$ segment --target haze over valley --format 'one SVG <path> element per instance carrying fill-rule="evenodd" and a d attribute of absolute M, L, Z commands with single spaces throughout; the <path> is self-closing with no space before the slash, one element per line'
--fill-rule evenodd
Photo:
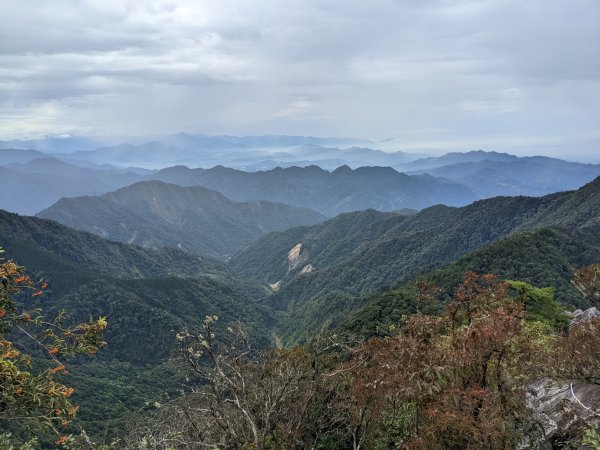
<path fill-rule="evenodd" d="M 338 213 L 373 208 L 384 212 L 405 208 L 420 209 L 440 203 L 460 207 L 476 200 L 501 195 L 525 195 L 536 196 L 577 188 L 600 175 L 600 165 L 568 161 L 540 156 L 520 157 L 506 153 L 481 150 L 432 156 L 355 147 L 323 147 L 322 142 L 349 143 L 344 139 L 323 139 L 279 136 L 248 138 L 212 138 L 186 135 L 189 147 L 184 150 L 159 142 L 138 145 L 122 144 L 114 147 L 72 152 L 56 152 L 55 143 L 22 141 L 22 149 L 14 148 L 16 142 L 0 143 L 0 170 L 10 189 L 0 192 L 4 209 L 25 214 L 35 214 L 64 198 L 104 194 L 137 182 L 156 180 L 183 186 L 202 186 L 222 193 L 233 201 L 262 201 L 277 202 L 311 209 L 330 217 Z M 54 149 L 46 153 L 26 147 L 36 146 Z M 245 164 L 238 165 L 240 157 L 244 156 Z M 13 190 L 20 192 L 20 200 L 15 197 Z M 207 141 L 208 148 L 198 147 Z"/>

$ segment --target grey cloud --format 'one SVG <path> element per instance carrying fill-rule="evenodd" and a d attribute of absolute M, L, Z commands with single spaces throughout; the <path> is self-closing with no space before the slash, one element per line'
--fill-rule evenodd
<path fill-rule="evenodd" d="M 480 143 L 499 150 L 540 151 L 535 142 L 594 151 L 600 142 L 595 131 L 600 118 L 600 4 L 595 0 L 527 0 L 370 0 L 208 0 L 136 1 L 132 0 L 32 1 L 5 0 L 0 5 L 0 133 L 3 137 L 85 130 L 120 134 L 183 130 L 210 133 L 250 134 L 277 133 L 343 135 L 378 138 L 396 136 L 397 146 L 442 150 Z"/>

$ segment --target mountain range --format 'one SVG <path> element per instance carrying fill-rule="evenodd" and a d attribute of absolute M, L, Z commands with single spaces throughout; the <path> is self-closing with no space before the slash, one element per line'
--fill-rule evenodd
<path fill-rule="evenodd" d="M 229 265 L 240 273 L 271 285 L 275 291 L 276 303 L 288 311 L 289 323 L 282 325 L 290 333 L 299 317 L 307 317 L 307 310 L 319 309 L 314 303 L 321 304 L 333 291 L 346 298 L 369 296 L 387 286 L 403 282 L 454 261 L 468 253 L 518 232 L 545 227 L 564 228 L 577 235 L 589 245 L 597 245 L 600 229 L 600 177 L 578 190 L 541 197 L 500 197 L 479 201 L 462 208 L 439 206 L 428 208 L 415 215 L 405 215 L 368 210 L 363 212 L 343 214 L 323 223 L 308 227 L 299 227 L 279 233 L 272 233 L 259 240 L 232 258 Z M 573 299 L 558 298 L 566 302 Z"/>
<path fill-rule="evenodd" d="M 316 164 L 322 167 L 333 169 L 345 164 L 355 167 L 371 165 L 392 166 L 414 160 L 419 156 L 403 152 L 389 152 L 359 147 L 339 148 L 313 144 L 306 144 L 288 147 L 296 140 L 290 139 L 253 141 L 246 139 L 227 141 L 203 139 L 190 139 L 180 138 L 134 144 L 125 143 L 114 146 L 102 147 L 89 151 L 78 151 L 65 155 L 56 155 L 62 158 L 68 157 L 72 161 L 99 164 L 111 164 L 119 166 L 136 166 L 155 169 L 173 165 L 186 165 L 194 167 L 211 167 L 217 165 L 222 165 L 243 170 L 259 169 L 268 170 L 278 166 L 307 165 Z"/>
<path fill-rule="evenodd" d="M 187 142 L 188 138 L 181 136 L 167 144 L 159 141 L 143 144 L 125 144 L 88 151 L 46 154 L 36 150 L 0 149 L 0 174 L 6 185 L 0 194 L 0 208 L 23 214 L 33 214 L 49 207 L 61 198 L 104 194 L 137 182 L 155 180 L 188 186 L 201 186 L 218 191 L 235 201 L 268 201 L 313 209 L 329 217 L 339 213 L 373 208 L 387 212 L 403 208 L 420 209 L 437 204 L 461 206 L 478 199 L 501 195 L 539 195 L 576 188 L 600 175 L 600 166 L 540 157 L 518 157 L 504 153 L 477 151 L 417 159 L 401 152 L 391 153 L 360 147 L 341 149 L 312 143 L 293 148 L 271 150 L 270 156 L 278 159 L 257 159 L 240 165 L 245 171 L 217 165 L 209 169 L 193 169 L 180 165 L 158 170 L 151 170 L 130 166 L 134 159 L 182 160 L 188 151 L 175 145 Z M 250 144 L 276 141 L 248 140 L 248 148 L 234 151 L 228 148 L 222 151 L 243 153 L 256 151 Z M 210 151 L 195 151 L 209 155 L 213 164 L 222 161 L 221 154 Z M 315 166 L 315 160 L 328 170 Z M 395 167 L 377 167 L 378 163 Z M 294 143 L 292 139 L 280 142 Z"/>
<path fill-rule="evenodd" d="M 364 167 L 354 170 L 347 166 L 342 166 L 331 172 L 316 166 L 281 168 L 258 172 L 246 172 L 219 166 L 209 169 L 190 169 L 184 166 L 178 166 L 161 170 L 149 176 L 150 178 L 185 186 L 199 185 L 218 191 L 235 201 L 246 201 L 267 200 L 312 209 L 325 215 L 332 216 L 343 212 L 354 211 L 372 208 L 384 211 L 391 211 L 403 208 L 420 209 L 433 204 L 442 203 L 453 205 L 464 205 L 478 198 L 472 190 L 458 183 L 432 177 L 428 175 L 410 176 L 388 167 Z"/>
<path fill-rule="evenodd" d="M 67 156 L 73 160 L 85 161 L 102 164 L 137 165 L 148 168 L 164 167 L 177 164 L 208 167 L 221 164 L 243 168 L 247 165 L 268 159 L 273 155 L 280 161 L 294 159 L 295 150 L 304 146 L 321 146 L 325 149 L 330 149 L 336 154 L 343 151 L 336 147 L 371 146 L 373 142 L 361 139 L 335 138 L 324 138 L 305 136 L 268 135 L 264 136 L 212 136 L 184 133 L 156 136 L 150 139 L 144 137 L 104 138 L 91 138 L 75 136 L 29 140 L 16 140 L 0 141 L 0 148 L 16 148 L 36 150 L 59 157 Z M 415 159 L 409 154 L 404 154 L 404 160 Z"/>
<path fill-rule="evenodd" d="M 150 248 L 173 246 L 189 251 L 218 258 L 230 256 L 268 232 L 282 230 L 301 225 L 312 225 L 326 218 L 312 210 L 262 201 L 243 203 L 232 202 L 220 193 L 199 186 L 183 187 L 156 181 L 136 183 L 114 192 L 95 197 L 63 198 L 49 208 L 39 213 L 38 217 L 52 219 L 73 228 L 91 232 L 106 238 Z"/>
<path fill-rule="evenodd" d="M 371 209 L 341 214 L 324 222 L 268 233 L 224 262 L 169 246 L 190 238 L 205 225 L 241 233 L 240 226 L 266 232 L 266 219 L 285 227 L 309 213 L 318 221 L 322 216 L 287 206 L 258 203 L 251 205 L 232 202 L 221 194 L 201 187 L 183 187 L 156 181 L 141 182 L 103 196 L 63 200 L 53 207 L 55 212 L 63 209 L 72 226 L 107 226 L 115 234 L 126 218 L 129 231 L 137 227 L 153 239 L 151 248 L 111 241 L 90 233 L 69 228 L 55 221 L 0 211 L 0 243 L 8 255 L 50 284 L 45 299 L 26 300 L 28 309 L 42 306 L 50 316 L 66 308 L 74 321 L 106 315 L 110 326 L 106 332 L 107 347 L 92 361 L 74 361 L 72 382 L 78 387 L 74 398 L 81 406 L 80 418 L 86 429 L 96 435 L 121 429 L 124 416 L 148 407 L 148 403 L 182 395 L 178 389 L 181 372 L 170 359 L 175 347 L 174 333 L 186 327 L 195 327 L 205 315 L 219 315 L 221 331 L 241 318 L 256 345 L 265 347 L 274 340 L 287 345 L 305 340 L 324 326 L 366 337 L 383 334 L 389 326 L 402 322 L 402 316 L 416 311 L 414 279 L 421 276 L 438 284 L 449 297 L 466 270 L 497 273 L 504 278 L 516 278 L 556 289 L 557 300 L 572 307 L 587 307 L 587 303 L 569 281 L 576 268 L 600 260 L 600 177 L 577 190 L 538 197 L 500 197 L 477 201 L 465 207 L 433 206 L 418 212 L 382 212 Z M 186 230 L 184 217 L 194 225 Z M 218 220 L 230 219 L 226 227 Z"/>
<path fill-rule="evenodd" d="M 437 163 L 428 159 L 422 161 L 426 164 L 420 164 L 418 160 L 406 166 L 408 174 L 421 174 L 426 173 L 433 176 L 450 179 L 469 187 L 483 198 L 501 195 L 534 195 L 538 196 L 560 191 L 575 189 L 588 182 L 600 175 L 600 165 L 586 164 L 565 161 L 540 156 L 518 158 L 511 155 L 480 152 L 470 152 L 478 153 L 481 159 L 468 161 L 469 154 L 462 154 L 454 158 L 436 157 Z M 432 164 L 437 164 L 422 170 L 410 170 L 410 167 L 426 167 Z M 438 165 L 443 160 L 449 162 L 455 160 L 461 161 L 443 165 Z"/>
<path fill-rule="evenodd" d="M 4 186 L 0 191 L 0 208 L 23 214 L 34 214 L 47 207 L 64 197 L 71 197 L 85 195 L 96 195 L 111 191 L 138 181 L 140 177 L 138 173 L 115 170 L 101 170 L 97 168 L 81 167 L 70 164 L 55 158 L 46 157 L 19 163 L 15 162 L 0 166 L 0 178 Z"/>

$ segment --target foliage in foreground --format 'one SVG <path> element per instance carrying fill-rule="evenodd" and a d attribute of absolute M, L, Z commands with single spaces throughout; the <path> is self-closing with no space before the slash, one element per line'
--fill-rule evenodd
<path fill-rule="evenodd" d="M 537 288 L 520 282 L 504 282 L 491 275 L 478 276 L 470 271 L 440 314 L 427 314 L 440 289 L 428 282 L 415 283 L 418 290 L 416 313 L 403 317 L 396 328 L 391 327 L 386 335 L 359 342 L 347 342 L 336 336 L 318 336 L 310 345 L 259 352 L 242 327 L 215 329 L 216 316 L 208 316 L 197 331 L 184 330 L 176 336 L 180 346 L 178 361 L 188 368 L 190 394 L 157 407 L 157 411 L 108 447 L 95 444 L 84 432 L 73 438 L 60 437 L 56 442 L 71 448 L 215 449 L 264 450 L 287 449 L 456 449 L 470 448 L 511 449 L 525 442 L 540 442 L 544 435 L 527 406 L 526 390 L 540 379 L 558 381 L 566 379 L 600 383 L 600 320 L 594 318 L 569 327 L 550 290 Z M 11 297 L 37 284 L 22 278 L 22 269 L 8 261 L 4 263 L 4 305 L 11 306 L 0 322 L 7 326 L 6 317 L 14 321 L 7 329 L 24 329 L 53 359 L 78 353 L 92 353 L 102 346 L 100 339 L 105 324 L 103 319 L 68 329 L 21 311 Z M 36 374 L 41 390 L 55 388 L 38 407 L 25 403 L 21 412 L 41 426 L 57 429 L 77 411 L 68 401 L 71 389 L 51 379 L 65 368 L 63 364 Z M 578 270 L 573 283 L 593 301 L 598 292 L 596 265 Z M 577 444 L 596 442 L 594 424 L 590 423 L 585 434 L 577 437 Z M 13 436 L 2 434 L 0 443 L 13 443 Z M 36 442 L 31 441 L 14 448 L 35 448 Z M 24 327 L 42 328 L 40 337 Z M 47 416 L 39 415 L 49 404 L 52 408 Z M 2 413 L 13 413 L 17 409 L 3 407 Z M 13 354 L 2 357 L 15 364 Z M 24 391 L 11 395 L 19 401 Z"/>
<path fill-rule="evenodd" d="M 27 274 L 24 268 L 11 260 L 0 259 L 0 424 L 7 426 L 15 425 L 31 431 L 35 435 L 51 429 L 57 436 L 56 444 L 63 444 L 69 439 L 59 431 L 71 422 L 77 413 L 78 407 L 69 400 L 75 389 L 59 382 L 56 377 L 68 373 L 64 362 L 65 358 L 96 353 L 103 345 L 102 334 L 107 322 L 102 318 L 73 326 L 64 326 L 65 315 L 61 314 L 53 320 L 45 319 L 40 309 L 26 310 L 33 298 L 42 297 L 47 286 L 43 280 L 35 280 Z M 0 441 L 3 445 L 11 439 L 10 434 L 1 434 Z M 24 447 L 36 445 L 32 441 Z M 27 353 L 22 347 L 32 350 Z M 24 299 L 20 303 L 17 298 Z"/>
<path fill-rule="evenodd" d="M 207 317 L 199 333 L 183 332 L 178 335 L 181 346 L 180 354 L 192 374 L 201 378 L 204 387 L 160 409 L 149 426 L 139 427 L 127 436 L 125 445 L 130 448 L 175 449 L 225 448 L 242 449 L 389 449 L 396 448 L 429 449 L 435 448 L 456 449 L 472 448 L 507 449 L 542 438 L 543 430 L 535 423 L 526 403 L 526 391 L 532 383 L 541 379 L 561 380 L 565 378 L 596 381 L 600 375 L 600 354 L 593 348 L 600 348 L 600 320 L 592 320 L 566 329 L 564 318 L 549 290 L 541 290 L 522 283 L 501 281 L 494 276 L 468 273 L 441 315 L 428 315 L 420 312 L 436 295 L 436 288 L 428 283 L 419 286 L 417 313 L 403 318 L 401 326 L 385 336 L 350 345 L 333 337 L 317 339 L 309 346 L 258 353 L 249 346 L 243 332 L 230 329 L 231 339 L 216 339 L 213 327 L 216 317 Z M 573 353 L 575 341 L 584 342 L 590 354 Z"/>

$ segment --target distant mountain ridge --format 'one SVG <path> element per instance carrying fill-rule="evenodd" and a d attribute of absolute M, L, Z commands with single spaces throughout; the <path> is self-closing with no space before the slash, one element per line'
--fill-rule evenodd
<path fill-rule="evenodd" d="M 415 160 L 402 165 L 402 170 L 410 171 L 430 169 L 452 164 L 461 163 L 487 161 L 509 162 L 518 160 L 519 157 L 507 153 L 503 153 L 492 151 L 475 150 L 462 153 L 453 152 L 437 156 L 428 157 Z"/>
<path fill-rule="evenodd" d="M 474 155 L 466 154 L 450 154 L 446 157 L 432 158 L 407 164 L 405 168 L 429 166 L 420 170 L 407 171 L 411 174 L 422 174 L 426 173 L 433 176 L 447 178 L 468 186 L 484 198 L 500 195 L 531 195 L 540 196 L 555 192 L 575 189 L 599 176 L 600 176 L 600 165 L 569 162 L 558 159 L 539 156 L 518 158 L 511 155 L 489 153 L 485 154 L 478 153 Z"/>
<path fill-rule="evenodd" d="M 233 254 L 268 232 L 282 230 L 300 225 L 312 225 L 326 218 L 311 210 L 280 204 L 261 201 L 249 203 L 234 203 L 218 192 L 198 186 L 183 187 L 156 181 L 138 183 L 98 197 L 82 197 L 62 199 L 49 208 L 39 213 L 38 217 L 52 219 L 73 228 L 91 232 L 106 238 L 150 248 L 157 248 L 165 246 L 176 246 L 185 250 L 217 258 L 223 258 Z"/>
<path fill-rule="evenodd" d="M 47 153 L 59 152 L 60 153 L 67 153 L 80 150 L 90 150 L 102 146 L 108 139 L 99 139 L 80 136 L 63 136 L 59 137 L 50 137 L 35 139 L 20 139 L 4 140 L 0 141 L 0 148 L 29 149 Z"/>
<path fill-rule="evenodd" d="M 283 152 L 281 161 L 296 159 L 291 156 L 296 148 L 306 146 L 323 146 L 323 152 L 330 151 L 337 153 L 344 151 L 337 147 L 367 147 L 373 145 L 372 141 L 362 139 L 342 138 L 325 138 L 306 136 L 269 135 L 261 136 L 217 136 L 183 133 L 146 137 L 108 138 L 88 138 L 76 136 L 67 136 L 56 138 L 0 141 L 0 148 L 14 148 L 38 150 L 61 157 L 101 164 L 140 165 L 147 168 L 160 168 L 177 164 L 187 164 L 193 166 L 211 167 L 220 164 L 242 168 L 266 159 L 274 153 Z M 406 154 L 407 159 L 415 159 Z"/>
<path fill-rule="evenodd" d="M 79 151 L 68 154 L 68 158 L 75 161 L 85 161 L 97 164 L 106 164 L 129 165 L 144 167 L 150 165 L 154 166 L 158 163 L 167 164 L 185 163 L 190 161 L 190 152 L 183 148 L 157 141 L 152 141 L 142 144 L 131 144 L 125 143 L 109 147 L 101 147 L 93 150 L 83 151 Z M 195 152 L 201 153 L 202 149 Z"/>
<path fill-rule="evenodd" d="M 404 208 L 420 209 L 437 204 L 461 206 L 478 199 L 502 195 L 521 195 L 538 196 L 577 188 L 600 175 L 600 165 L 575 163 L 547 157 L 518 157 L 504 153 L 479 151 L 456 153 L 410 161 L 413 156 L 401 152 L 389 153 L 362 147 L 339 148 L 325 147 L 319 144 L 304 144 L 298 147 L 270 150 L 269 155 L 277 159 L 264 160 L 264 155 L 254 154 L 249 140 L 247 149 L 225 150 L 231 163 L 245 169 L 241 170 L 217 165 L 209 169 L 191 169 L 185 165 L 189 154 L 205 156 L 214 164 L 225 154 L 204 149 L 191 150 L 175 145 L 196 142 L 195 138 L 181 136 L 167 143 L 156 141 L 143 144 L 125 144 L 88 151 L 49 155 L 32 150 L 0 149 L 0 173 L 6 188 L 0 192 L 0 208 L 24 214 L 34 214 L 50 206 L 61 198 L 103 194 L 140 181 L 156 180 L 187 186 L 202 186 L 221 192 L 234 201 L 268 201 L 313 209 L 330 217 L 340 213 L 372 208 L 384 211 L 392 211 Z M 134 162 L 163 161 L 165 155 L 183 164 L 162 169 L 163 165 L 156 162 L 158 171 L 136 168 Z M 376 161 L 382 165 L 365 165 L 364 161 Z M 228 140 L 216 140 L 226 145 Z"/>
<path fill-rule="evenodd" d="M 209 169 L 190 169 L 184 166 L 164 169 L 148 176 L 148 178 L 185 186 L 202 186 L 216 190 L 236 201 L 248 201 L 265 200 L 313 209 L 323 214 L 330 216 L 343 212 L 356 211 L 371 208 L 384 211 L 391 211 L 403 208 L 419 209 L 440 203 L 458 206 L 470 203 L 478 198 L 471 190 L 455 182 L 437 179 L 428 175 L 410 176 L 399 172 L 389 167 L 364 167 L 354 170 L 347 166 L 342 166 L 331 172 L 322 169 L 317 166 L 278 168 L 262 172 L 245 172 L 220 166 Z"/>
<path fill-rule="evenodd" d="M 220 165 L 246 170 L 257 165 L 268 165 L 267 169 L 272 169 L 279 165 L 288 166 L 299 160 L 306 159 L 309 165 L 323 161 L 330 165 L 335 161 L 341 162 L 332 169 L 345 164 L 355 167 L 376 165 L 383 166 L 391 166 L 411 161 L 420 156 L 402 152 L 389 152 L 363 147 L 330 147 L 304 140 L 298 139 L 298 144 L 292 145 L 297 140 L 291 139 L 272 140 L 266 139 L 202 139 L 189 137 L 156 141 L 151 141 L 137 144 L 125 143 L 113 146 L 105 146 L 92 150 L 78 151 L 58 156 L 75 161 L 84 161 L 96 164 L 104 164 L 129 165 L 155 169 L 176 165 L 187 165 L 193 167 L 209 167 Z"/>
<path fill-rule="evenodd" d="M 58 159 L 47 156 L 20 163 L 15 162 L 0 166 L 0 179 L 3 187 L 0 191 L 0 208 L 23 214 L 34 214 L 54 203 L 61 198 L 85 195 L 98 195 L 125 186 L 137 181 L 141 178 L 141 174 L 119 170 L 102 170 L 95 168 L 86 168 L 73 165 Z"/>
<path fill-rule="evenodd" d="M 35 159 L 43 158 L 47 158 L 48 155 L 39 151 L 34 150 L 20 149 L 4 148 L 6 149 L 0 149 L 0 165 L 3 165 L 15 163 L 26 163 Z"/>

